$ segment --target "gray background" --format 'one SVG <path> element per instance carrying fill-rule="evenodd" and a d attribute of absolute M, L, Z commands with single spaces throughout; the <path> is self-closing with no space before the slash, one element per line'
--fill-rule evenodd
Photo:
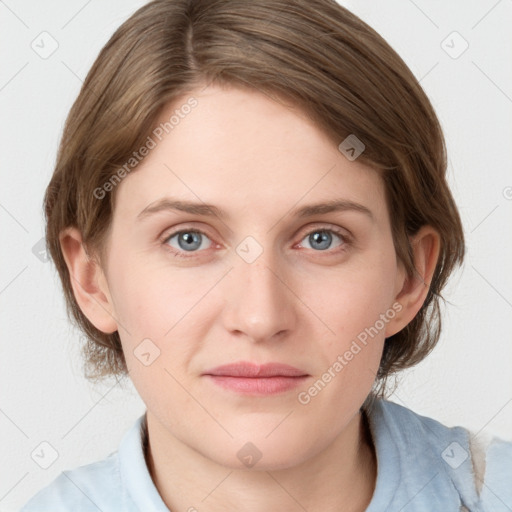
<path fill-rule="evenodd" d="M 123 434 L 145 409 L 131 383 L 92 386 L 81 376 L 78 344 L 79 336 L 67 322 L 60 284 L 53 266 L 37 257 L 37 244 L 43 235 L 42 197 L 52 172 L 64 120 L 95 57 L 113 32 L 143 1 L 55 0 L 46 2 L 0 0 L 0 105 L 2 110 L 0 214 L 1 235 L 0 296 L 1 367 L 0 376 L 0 431 L 1 437 L 0 510 L 16 510 L 36 491 L 53 480 L 61 471 L 99 460 L 116 450 Z M 442 339 L 430 357 L 417 367 L 402 374 L 402 380 L 392 400 L 449 425 L 463 425 L 475 431 L 512 439 L 512 122 L 512 31 L 512 0 L 433 0 L 341 1 L 372 26 L 402 55 L 431 99 L 445 131 L 449 156 L 449 180 L 464 223 L 468 251 L 465 266 L 454 275 L 444 295 L 450 302 L 445 312 Z M 51 462 L 52 449 L 39 443 L 48 442 L 59 455 L 46 470 L 39 466 Z M 44 55 L 57 45 L 52 55 Z"/>

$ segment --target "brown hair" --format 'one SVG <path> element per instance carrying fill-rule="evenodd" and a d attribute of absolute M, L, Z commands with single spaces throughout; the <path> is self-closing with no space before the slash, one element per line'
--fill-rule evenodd
<path fill-rule="evenodd" d="M 386 340 L 376 382 L 383 397 L 388 376 L 420 362 L 434 348 L 441 331 L 440 292 L 452 270 L 464 260 L 464 241 L 462 223 L 446 180 L 446 152 L 442 130 L 428 98 L 403 60 L 373 29 L 333 0 L 154 0 L 141 8 L 119 27 L 97 57 L 67 118 L 53 176 L 45 194 L 46 235 L 47 247 L 62 280 L 69 315 L 85 334 L 84 357 L 88 379 L 125 375 L 127 370 L 118 332 L 106 334 L 95 328 L 82 312 L 75 299 L 59 241 L 59 232 L 72 225 L 81 231 L 84 245 L 102 261 L 115 203 L 115 189 L 103 200 L 93 192 L 104 185 L 146 140 L 165 106 L 205 83 L 254 88 L 275 98 L 288 98 L 313 119 L 337 146 L 352 133 L 366 145 L 360 159 L 380 171 L 385 184 L 395 250 L 410 277 L 415 271 L 409 236 L 414 235 L 423 224 L 437 229 L 441 240 L 440 254 L 426 299 L 416 317 L 403 329 Z"/>

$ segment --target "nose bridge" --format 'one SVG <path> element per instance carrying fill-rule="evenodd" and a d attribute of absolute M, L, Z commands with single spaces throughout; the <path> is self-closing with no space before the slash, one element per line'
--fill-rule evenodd
<path fill-rule="evenodd" d="M 293 310 L 293 295 L 284 283 L 285 279 L 276 265 L 276 259 L 271 249 L 266 249 L 254 261 L 246 260 L 244 255 L 235 254 L 234 268 L 230 275 L 229 288 L 224 322 L 227 329 L 231 331 L 240 331 L 254 341 L 269 339 L 280 332 L 291 328 L 294 319 Z"/>

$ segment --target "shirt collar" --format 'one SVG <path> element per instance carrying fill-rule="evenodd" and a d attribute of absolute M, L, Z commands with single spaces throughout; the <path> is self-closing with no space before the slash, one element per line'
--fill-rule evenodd
<path fill-rule="evenodd" d="M 377 465 L 377 474 L 374 492 L 371 501 L 365 512 L 379 512 L 383 510 L 383 506 L 390 504 L 399 486 L 401 479 L 400 453 L 393 439 L 392 433 L 384 417 L 382 400 L 376 399 L 368 410 L 363 411 L 369 426 L 376 457 Z"/>
<path fill-rule="evenodd" d="M 146 463 L 143 450 L 144 436 L 147 435 L 147 423 L 146 412 L 139 417 L 131 428 L 125 435 L 122 440 L 118 452 L 122 487 L 125 493 L 125 500 L 133 502 L 139 510 L 159 512 L 169 512 L 169 510 L 163 501 L 156 487 L 153 482 Z"/>
<path fill-rule="evenodd" d="M 119 458 L 122 487 L 127 495 L 125 499 L 131 500 L 140 510 L 151 510 L 157 512 L 169 512 L 153 482 L 146 463 L 144 452 L 144 445 L 147 438 L 147 421 L 146 412 L 137 420 L 121 441 L 119 449 Z M 382 510 L 382 504 L 390 503 L 399 485 L 401 477 L 401 469 L 399 463 L 399 452 L 394 442 L 386 442 L 392 440 L 393 436 L 384 420 L 381 401 L 377 400 L 373 406 L 370 414 L 364 413 L 367 419 L 376 453 L 378 472 L 375 490 L 367 512 L 376 512 Z"/>

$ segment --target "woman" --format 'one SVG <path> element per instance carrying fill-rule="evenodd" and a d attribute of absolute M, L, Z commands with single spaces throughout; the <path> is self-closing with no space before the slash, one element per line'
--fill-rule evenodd
<path fill-rule="evenodd" d="M 440 337 L 440 294 L 450 274 L 464 259 L 464 238 L 460 217 L 446 181 L 446 156 L 442 132 L 431 104 L 403 61 L 377 33 L 333 0 L 223 1 L 156 0 L 141 8 L 117 30 L 97 58 L 67 119 L 55 171 L 45 197 L 48 249 L 62 280 L 69 311 L 88 338 L 85 354 L 91 378 L 129 375 L 148 409 L 107 459 L 64 473 L 23 507 L 23 512 L 39 510 L 333 510 L 356 511 L 409 510 L 506 510 L 511 504 L 512 443 L 495 438 L 485 445 L 463 427 L 450 428 L 385 399 L 388 377 L 425 359 Z"/>

